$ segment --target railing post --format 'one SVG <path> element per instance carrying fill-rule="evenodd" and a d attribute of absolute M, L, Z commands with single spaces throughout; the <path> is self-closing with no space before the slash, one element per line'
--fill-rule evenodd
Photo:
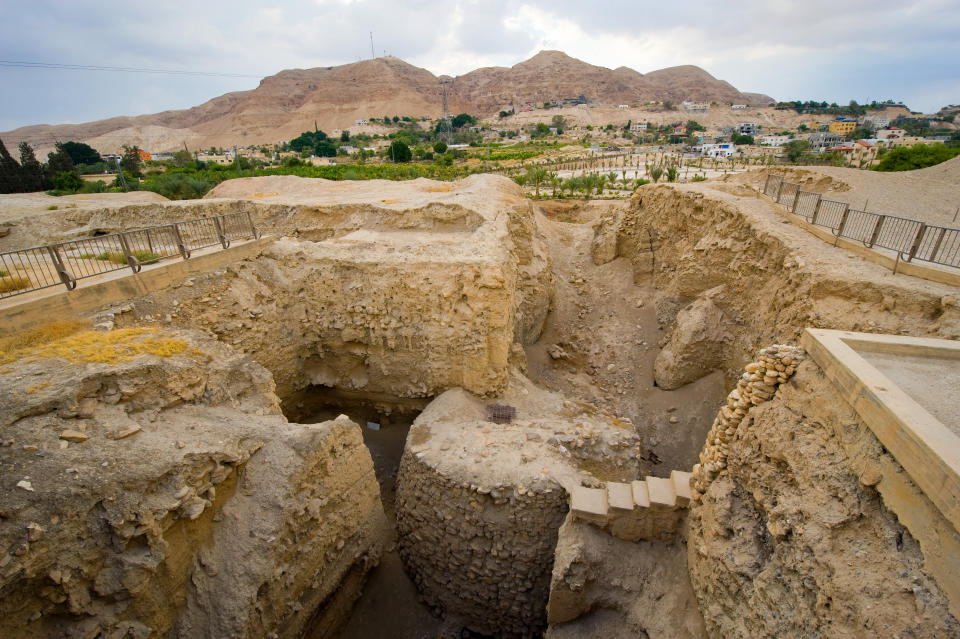
<path fill-rule="evenodd" d="M 251 229 L 251 233 L 254 239 L 258 239 L 261 237 L 261 233 L 254 224 L 252 220 L 252 217 L 249 211 L 247 211 L 246 215 L 249 225 Z"/>
<path fill-rule="evenodd" d="M 46 247 L 54 264 L 61 281 L 66 287 L 68 291 L 76 289 L 77 282 L 74 276 L 67 271 L 59 252 L 57 243 Z"/>
<path fill-rule="evenodd" d="M 768 173 L 766 176 L 766 180 L 763 189 L 764 196 L 765 194 L 766 196 L 769 189 L 770 181 L 772 177 L 772 175 Z"/>
<path fill-rule="evenodd" d="M 220 216 L 214 216 L 213 219 L 216 230 L 221 244 L 224 249 L 229 248 L 230 244 L 229 240 L 226 236 L 224 232 L 223 226 L 221 223 Z"/>
<path fill-rule="evenodd" d="M 835 242 L 835 246 L 836 246 L 840 237 L 843 236 L 844 231 L 847 224 L 849 212 L 849 204 L 845 203 L 840 222 L 839 226 L 836 233 L 837 240 Z"/>
<path fill-rule="evenodd" d="M 947 229 L 944 227 L 940 227 L 939 231 L 940 231 L 935 242 L 932 250 L 930 254 L 929 261 L 934 262 L 936 261 L 936 256 L 939 249 L 944 236 Z"/>
<path fill-rule="evenodd" d="M 811 220 L 811 224 L 816 225 L 820 210 L 822 200 L 822 196 L 819 194 L 817 194 L 817 199 Z"/>
<path fill-rule="evenodd" d="M 189 259 L 190 255 L 190 252 L 185 245 L 177 223 L 170 224 L 170 226 L 175 236 L 177 243 L 179 251 L 183 259 Z"/>
<path fill-rule="evenodd" d="M 798 186 L 792 205 L 790 209 L 790 212 L 796 214 L 796 207 L 799 200 L 800 195 L 801 191 Z"/>
<path fill-rule="evenodd" d="M 774 198 L 775 203 L 779 203 L 779 199 L 782 191 L 783 183 L 784 185 L 784 181 L 781 177 L 781 179 L 779 183 L 776 196 Z"/>
<path fill-rule="evenodd" d="M 876 242 L 879 236 L 883 222 L 886 216 L 882 215 L 879 215 L 876 222 L 870 238 L 869 242 L 864 244 L 869 248 L 872 248 Z"/>
<path fill-rule="evenodd" d="M 129 248 L 125 233 L 122 232 L 117 234 L 123 252 L 129 265 L 134 273 L 140 272 L 141 268 L 139 260 L 134 256 L 132 254 Z"/>
<path fill-rule="evenodd" d="M 925 224 L 921 222 L 913 241 L 908 255 L 904 261 L 911 262 L 919 249 L 923 234 L 926 228 Z"/>

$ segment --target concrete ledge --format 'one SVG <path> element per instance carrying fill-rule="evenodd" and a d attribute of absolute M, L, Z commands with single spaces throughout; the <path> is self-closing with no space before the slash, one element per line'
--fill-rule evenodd
<path fill-rule="evenodd" d="M 802 345 L 834 384 L 838 391 L 949 522 L 960 532 L 960 437 L 859 354 L 857 350 L 935 357 L 960 366 L 960 342 L 945 340 L 859 333 L 819 329 L 806 329 L 802 338 Z M 951 397 L 942 397 L 943 402 L 958 402 L 956 394 Z"/>
<path fill-rule="evenodd" d="M 0 332 L 10 333 L 48 322 L 86 316 L 107 305 L 143 296 L 151 292 L 162 289 L 178 281 L 259 256 L 265 247 L 272 243 L 275 238 L 271 236 L 242 243 L 237 243 L 228 248 L 195 255 L 187 260 L 171 261 L 144 267 L 138 275 L 128 271 L 117 271 L 82 283 L 73 291 L 48 289 L 20 298 L 9 298 L 0 305 Z"/>

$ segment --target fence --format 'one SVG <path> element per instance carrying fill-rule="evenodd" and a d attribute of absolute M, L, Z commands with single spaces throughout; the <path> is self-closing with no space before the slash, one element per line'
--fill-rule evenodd
<path fill-rule="evenodd" d="M 763 192 L 777 202 L 786 206 L 790 212 L 802 217 L 812 224 L 830 229 L 835 236 L 860 241 L 868 248 L 883 248 L 896 251 L 899 259 L 909 262 L 915 259 L 960 269 L 960 229 L 928 225 L 918 220 L 874 213 L 850 208 L 847 203 L 823 199 L 819 194 L 801 190 L 799 185 L 786 182 L 781 176 L 768 173 Z"/>
<path fill-rule="evenodd" d="M 237 213 L 202 218 L 94 237 L 74 240 L 43 246 L 0 253 L 0 299 L 62 284 L 69 290 L 75 289 L 79 280 L 127 268 L 137 274 L 145 264 L 153 264 L 173 257 L 190 258 L 192 251 L 219 245 L 227 249 L 234 240 L 260 237 L 260 231 L 254 226 L 250 213 Z"/>

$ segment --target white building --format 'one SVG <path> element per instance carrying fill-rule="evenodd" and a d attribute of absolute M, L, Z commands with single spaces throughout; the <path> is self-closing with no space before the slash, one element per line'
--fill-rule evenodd
<path fill-rule="evenodd" d="M 646 131 L 648 127 L 648 123 L 633 123 L 631 126 L 631 130 L 636 131 Z"/>
<path fill-rule="evenodd" d="M 734 128 L 734 130 L 741 135 L 755 136 L 759 134 L 760 126 L 754 122 L 740 122 Z"/>
<path fill-rule="evenodd" d="M 735 104 L 731 105 L 731 110 L 745 110 L 749 108 L 749 106 L 744 104 Z"/>
<path fill-rule="evenodd" d="M 890 118 L 874 115 L 872 116 L 866 116 L 862 118 L 862 123 L 864 127 L 873 129 L 875 132 L 890 126 Z"/>
<path fill-rule="evenodd" d="M 629 107 L 629 105 L 625 104 L 621 104 L 616 108 L 621 109 L 628 109 Z"/>
<path fill-rule="evenodd" d="M 354 122 L 358 126 L 367 126 L 368 122 L 366 119 L 359 119 Z"/>
<path fill-rule="evenodd" d="M 765 135 L 759 138 L 759 144 L 762 146 L 776 147 L 785 145 L 792 140 L 792 136 L 775 134 L 773 135 Z"/>
<path fill-rule="evenodd" d="M 709 111 L 710 105 L 708 102 L 701 102 L 683 101 L 682 105 L 686 111 L 691 112 L 704 112 Z"/>
<path fill-rule="evenodd" d="M 736 152 L 736 146 L 731 143 L 726 142 L 722 143 L 705 143 L 697 147 L 703 157 L 718 158 L 728 158 L 733 156 Z"/>

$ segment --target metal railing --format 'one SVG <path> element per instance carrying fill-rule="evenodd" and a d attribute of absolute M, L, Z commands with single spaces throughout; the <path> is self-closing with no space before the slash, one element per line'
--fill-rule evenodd
<path fill-rule="evenodd" d="M 851 209 L 847 203 L 823 199 L 820 194 L 801 190 L 799 185 L 787 182 L 780 175 L 768 174 L 762 192 L 786 207 L 790 212 L 802 217 L 812 224 L 830 229 L 835 236 L 862 242 L 867 248 L 883 248 L 897 252 L 897 259 L 908 262 L 919 260 L 960 269 L 960 229 L 930 225 L 918 220 Z"/>
<path fill-rule="evenodd" d="M 261 237 L 249 213 L 239 212 L 133 230 L 0 253 L 0 299 L 62 284 L 69 290 L 75 289 L 79 280 L 127 268 L 138 274 L 144 264 L 154 264 L 166 259 L 178 257 L 189 260 L 192 251 L 219 245 L 225 249 L 235 240 Z"/>

